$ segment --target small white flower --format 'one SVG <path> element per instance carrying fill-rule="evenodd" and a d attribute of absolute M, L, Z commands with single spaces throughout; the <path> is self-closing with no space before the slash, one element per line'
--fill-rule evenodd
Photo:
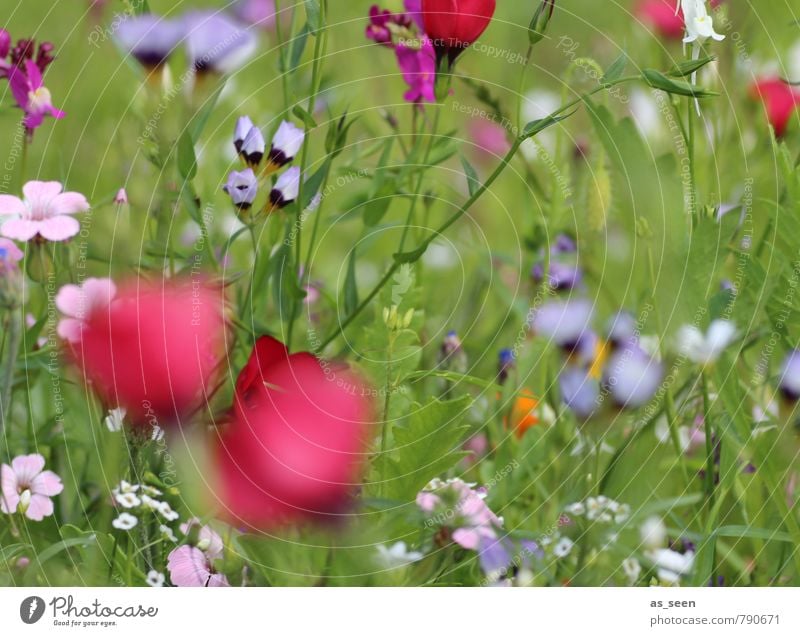
<path fill-rule="evenodd" d="M 667 537 L 667 529 L 662 519 L 656 516 L 652 516 L 645 520 L 640 529 L 640 535 L 642 543 L 645 547 L 652 550 L 660 548 L 665 544 Z"/>
<path fill-rule="evenodd" d="M 622 562 L 622 566 L 623 570 L 628 578 L 630 584 L 633 585 L 638 579 L 641 573 L 642 568 L 638 560 L 634 558 L 629 558 Z"/>
<path fill-rule="evenodd" d="M 121 513 L 117 518 L 112 521 L 112 526 L 117 529 L 126 531 L 131 529 L 135 527 L 138 523 L 138 518 L 128 513 Z"/>
<path fill-rule="evenodd" d="M 686 30 L 686 35 L 683 41 L 687 44 L 697 42 L 699 45 L 709 38 L 719 41 L 725 40 L 725 36 L 719 34 L 715 31 L 712 18 L 708 13 L 705 0 L 681 0 L 681 6 L 683 10 Z"/>
<path fill-rule="evenodd" d="M 599 515 L 602 509 L 602 507 L 599 502 L 597 498 L 591 497 L 586 500 L 586 508 L 587 512 L 586 515 L 589 520 L 595 520 Z"/>
<path fill-rule="evenodd" d="M 161 502 L 157 504 L 157 511 L 168 521 L 174 521 L 179 519 L 179 514 L 172 509 L 168 502 Z"/>
<path fill-rule="evenodd" d="M 118 504 L 124 508 L 128 509 L 132 509 L 137 507 L 141 505 L 141 500 L 135 493 L 131 492 L 127 492 L 125 493 L 121 493 L 115 496 L 115 499 Z"/>
<path fill-rule="evenodd" d="M 667 549 L 662 548 L 649 552 L 647 555 L 658 569 L 658 576 L 661 581 L 672 584 L 676 584 L 680 582 L 680 577 L 691 573 L 694 562 L 694 553 L 690 552 L 683 554 Z"/>
<path fill-rule="evenodd" d="M 678 346 L 681 354 L 696 363 L 705 366 L 710 365 L 717 361 L 727 347 L 731 345 L 737 337 L 737 329 L 732 322 L 724 320 L 715 320 L 710 326 L 707 333 L 703 334 L 697 327 L 690 325 L 683 326 L 678 334 Z"/>
<path fill-rule="evenodd" d="M 112 492 L 115 496 L 121 493 L 137 492 L 141 487 L 137 484 L 133 485 L 124 480 L 122 480 L 117 487 L 112 490 Z"/>
<path fill-rule="evenodd" d="M 380 561 L 386 568 L 401 567 L 420 560 L 424 557 L 423 553 L 416 551 L 408 551 L 407 546 L 405 542 L 400 541 L 389 547 L 385 545 L 377 545 Z"/>
<path fill-rule="evenodd" d="M 165 574 L 161 573 L 151 569 L 148 573 L 146 581 L 150 587 L 163 587 L 165 580 Z"/>
<path fill-rule="evenodd" d="M 141 501 L 143 506 L 150 510 L 159 510 L 159 506 L 163 503 L 155 499 L 144 493 L 141 497 Z"/>
<path fill-rule="evenodd" d="M 586 512 L 586 506 L 581 502 L 576 502 L 569 505 L 565 508 L 565 511 L 572 516 L 583 516 Z"/>
<path fill-rule="evenodd" d="M 172 542 L 177 542 L 177 538 L 173 530 L 168 526 L 161 524 L 159 529 L 163 537 L 167 539 Z"/>
<path fill-rule="evenodd" d="M 165 433 L 163 429 L 157 424 L 153 424 L 151 434 L 151 440 L 158 442 L 164 440 Z"/>
<path fill-rule="evenodd" d="M 574 545 L 573 541 L 566 537 L 564 537 L 557 543 L 553 550 L 553 554 L 558 558 L 564 558 L 568 556 L 571 552 Z"/>
<path fill-rule="evenodd" d="M 122 430 L 125 418 L 127 413 L 125 409 L 121 407 L 109 410 L 108 414 L 104 420 L 106 426 L 110 432 L 118 432 Z"/>
<path fill-rule="evenodd" d="M 614 515 L 614 520 L 616 524 L 622 524 L 626 522 L 630 517 L 631 510 L 629 504 L 620 504 Z"/>
<path fill-rule="evenodd" d="M 141 491 L 153 497 L 155 497 L 163 495 L 162 491 L 161 491 L 154 487 L 147 485 L 141 485 Z"/>

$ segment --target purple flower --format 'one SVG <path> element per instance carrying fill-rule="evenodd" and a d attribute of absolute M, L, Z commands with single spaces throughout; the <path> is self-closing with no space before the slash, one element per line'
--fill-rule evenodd
<path fill-rule="evenodd" d="M 181 41 L 184 31 L 183 26 L 179 21 L 171 20 L 151 14 L 146 14 L 129 18 L 121 22 L 115 37 L 118 44 L 125 52 L 131 55 L 144 67 L 150 69 L 157 69 L 163 65 Z"/>
<path fill-rule="evenodd" d="M 396 50 L 397 60 L 405 81 L 411 87 L 404 95 L 405 100 L 412 103 L 420 103 L 424 101 L 432 103 L 436 101 L 435 92 L 436 60 L 434 48 L 429 40 L 425 39 L 419 48 L 412 47 L 403 42 L 398 43 Z"/>
<path fill-rule="evenodd" d="M 36 129 L 43 123 L 45 116 L 51 116 L 56 119 L 60 119 L 66 116 L 64 112 L 53 107 L 50 91 L 44 86 L 40 69 L 34 61 L 26 60 L 24 71 L 15 66 L 9 72 L 9 82 L 12 94 L 17 104 L 25 113 L 24 124 L 29 133 Z"/>
<path fill-rule="evenodd" d="M 607 328 L 608 340 L 616 347 L 623 347 L 629 345 L 635 345 L 638 341 L 638 330 L 636 318 L 630 312 L 624 311 L 620 311 L 609 320 Z"/>
<path fill-rule="evenodd" d="M 291 162 L 295 157 L 302 147 L 305 137 L 305 131 L 288 121 L 282 121 L 272 140 L 269 156 L 270 164 L 276 168 L 280 168 Z"/>
<path fill-rule="evenodd" d="M 781 373 L 780 388 L 782 392 L 788 400 L 796 401 L 800 400 L 800 350 L 794 350 L 788 354 L 783 364 Z"/>
<path fill-rule="evenodd" d="M 372 5 L 369 10 L 369 18 L 370 22 L 366 28 L 366 37 L 374 41 L 378 44 L 392 46 L 392 35 L 388 26 L 391 21 L 393 16 L 391 12 L 387 10 L 383 10 L 377 5 Z"/>
<path fill-rule="evenodd" d="M 515 367 L 516 364 L 514 352 L 509 349 L 504 349 L 499 352 L 498 371 L 498 381 L 501 385 L 507 380 L 510 373 Z"/>
<path fill-rule="evenodd" d="M 582 271 L 577 263 L 577 246 L 572 238 L 564 234 L 559 234 L 550 249 L 550 256 L 549 271 L 545 273 L 545 264 L 544 252 L 540 253 L 539 260 L 534 266 L 531 273 L 535 282 L 541 283 L 547 274 L 549 286 L 556 290 L 572 290 L 581 284 L 583 277 Z"/>
<path fill-rule="evenodd" d="M 599 382 L 590 375 L 586 369 L 575 366 L 569 366 L 559 375 L 559 383 L 564 403 L 581 419 L 589 419 L 597 409 L 600 390 Z"/>
<path fill-rule="evenodd" d="M 637 408 L 645 405 L 653 398 L 663 377 L 663 366 L 636 346 L 628 346 L 615 352 L 610 359 L 607 366 L 604 381 L 614 400 L 620 407 Z"/>
<path fill-rule="evenodd" d="M 190 64 L 197 73 L 230 73 L 244 63 L 254 53 L 256 46 L 256 38 L 251 32 L 222 13 L 211 11 L 193 11 L 186 14 L 183 19 L 183 24 L 186 31 L 186 46 Z"/>
<path fill-rule="evenodd" d="M 276 13 L 275 0 L 237 0 L 234 10 L 237 17 L 244 22 L 263 29 L 270 29 L 274 26 L 276 18 Z"/>
<path fill-rule="evenodd" d="M 590 302 L 586 300 L 568 300 L 566 301 L 553 301 L 542 306 L 536 313 L 532 320 L 531 327 L 538 335 L 550 339 L 557 345 L 571 351 L 576 349 L 580 344 L 581 340 L 592 333 L 589 326 L 593 315 L 593 308 Z"/>
<path fill-rule="evenodd" d="M 281 208 L 285 207 L 294 201 L 298 197 L 301 172 L 300 168 L 295 166 L 289 169 L 280 176 L 274 186 L 270 194 L 270 201 L 274 208 Z"/>
<path fill-rule="evenodd" d="M 420 31 L 424 30 L 422 15 L 422 0 L 404 0 L 404 6 L 408 16 L 416 25 Z"/>
<path fill-rule="evenodd" d="M 258 181 L 252 169 L 248 168 L 240 172 L 234 171 L 230 173 L 227 183 L 223 186 L 223 190 L 230 196 L 232 201 L 235 206 L 242 210 L 246 210 L 250 208 L 257 197 L 258 191 Z"/>

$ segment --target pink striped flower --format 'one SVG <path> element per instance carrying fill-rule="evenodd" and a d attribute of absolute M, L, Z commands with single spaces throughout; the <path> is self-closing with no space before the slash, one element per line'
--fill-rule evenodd
<path fill-rule="evenodd" d="M 0 498 L 0 510 L 5 513 L 10 514 L 17 512 L 24 514 L 29 520 L 40 521 L 54 513 L 54 507 L 51 498 L 62 492 L 63 486 L 60 478 L 51 471 L 44 471 L 45 461 L 44 456 L 37 454 L 15 457 L 9 465 L 3 464 L 0 468 L 0 482 L 2 486 L 2 498 Z"/>
<path fill-rule="evenodd" d="M 37 237 L 51 241 L 64 241 L 78 234 L 80 227 L 79 222 L 70 215 L 89 210 L 89 203 L 83 195 L 76 192 L 62 192 L 63 186 L 58 182 L 30 181 L 23 186 L 24 200 L 11 195 L 0 195 L 0 215 L 15 217 L 4 222 L 0 228 L 0 233 L 5 237 L 21 241 L 28 241 Z"/>
<path fill-rule="evenodd" d="M 207 554 L 198 548 L 190 545 L 184 545 L 174 550 L 169 554 L 167 568 L 170 574 L 170 579 L 173 585 L 180 587 L 229 587 L 229 583 L 224 574 L 216 573 Z"/>

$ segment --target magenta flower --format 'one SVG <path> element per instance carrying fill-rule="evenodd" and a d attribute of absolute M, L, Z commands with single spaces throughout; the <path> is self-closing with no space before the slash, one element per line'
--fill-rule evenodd
<path fill-rule="evenodd" d="M 45 116 L 51 116 L 56 119 L 61 119 L 65 116 L 64 112 L 53 107 L 50 92 L 43 84 L 41 71 L 35 62 L 31 60 L 26 60 L 24 72 L 20 67 L 12 67 L 9 72 L 9 82 L 12 94 L 17 104 L 25 113 L 24 124 L 28 131 L 33 131 L 43 123 Z"/>
<path fill-rule="evenodd" d="M 55 299 L 55 303 L 60 312 L 66 316 L 58 323 L 57 330 L 59 336 L 71 343 L 79 342 L 87 318 L 94 311 L 108 306 L 116 294 L 116 287 L 111 279 L 87 278 L 81 286 L 70 284 L 61 287 Z"/>
<path fill-rule="evenodd" d="M 28 241 L 37 236 L 50 241 L 64 241 L 76 235 L 80 229 L 79 223 L 71 215 L 88 210 L 90 206 L 85 197 L 77 192 L 62 192 L 62 185 L 58 182 L 30 181 L 23 186 L 24 201 L 12 195 L 0 195 L 0 215 L 17 217 L 6 221 L 0 228 L 0 235 L 20 241 Z"/>
<path fill-rule="evenodd" d="M 427 38 L 422 41 L 420 48 L 414 48 L 402 42 L 398 43 L 395 50 L 399 66 L 405 80 L 410 88 L 404 95 L 406 101 L 414 103 L 425 101 L 432 103 L 436 101 L 435 93 L 436 59 L 434 48 Z"/>
<path fill-rule="evenodd" d="M 40 521 L 54 513 L 54 507 L 51 498 L 62 492 L 63 485 L 59 477 L 51 471 L 44 471 L 45 458 L 37 453 L 25 456 L 19 456 L 13 459 L 10 466 L 3 464 L 0 468 L 0 481 L 2 485 L 2 497 L 0 501 L 0 510 L 5 513 L 12 514 L 18 511 L 32 521 Z"/>
<path fill-rule="evenodd" d="M 174 550 L 169 554 L 167 566 L 172 584 L 179 587 L 230 587 L 226 576 L 215 572 L 206 553 L 196 547 L 185 545 Z"/>
<path fill-rule="evenodd" d="M 369 23 L 366 28 L 366 37 L 374 41 L 378 44 L 392 46 L 392 35 L 388 25 L 392 22 L 393 16 L 390 11 L 381 9 L 378 5 L 372 5 L 369 10 Z"/>

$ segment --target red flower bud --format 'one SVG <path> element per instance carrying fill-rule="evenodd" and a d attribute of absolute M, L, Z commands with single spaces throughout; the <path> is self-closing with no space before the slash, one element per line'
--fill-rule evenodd
<path fill-rule="evenodd" d="M 495 0 L 422 0 L 422 15 L 426 34 L 433 42 L 435 48 L 440 57 L 445 51 L 452 61 L 463 50 L 476 41 L 488 26 L 493 16 L 496 5 Z"/>
<path fill-rule="evenodd" d="M 140 425 L 176 423 L 201 405 L 205 395 L 212 387 L 214 373 L 224 355 L 225 332 L 222 294 L 219 290 L 196 282 L 182 281 L 178 282 L 132 284 L 118 292 L 111 304 L 94 311 L 88 316 L 79 342 L 74 344 L 74 350 L 86 378 L 91 381 L 108 405 L 124 407 L 133 421 Z"/>
<path fill-rule="evenodd" d="M 354 490 L 359 485 L 361 471 L 366 455 L 370 410 L 368 401 L 363 397 L 363 380 L 345 370 L 323 365 L 320 360 L 308 353 L 289 355 L 283 344 L 265 336 L 258 341 L 250 359 L 237 380 L 232 420 L 222 430 L 214 449 L 218 470 L 218 495 L 232 520 L 265 528 L 270 528 L 307 519 L 318 520 L 331 517 L 346 511 Z"/>
<path fill-rule="evenodd" d="M 751 89 L 752 98 L 759 99 L 763 102 L 770 124 L 774 127 L 776 137 L 784 136 L 792 116 L 800 107 L 800 91 L 778 78 L 771 78 L 757 82 Z"/>

